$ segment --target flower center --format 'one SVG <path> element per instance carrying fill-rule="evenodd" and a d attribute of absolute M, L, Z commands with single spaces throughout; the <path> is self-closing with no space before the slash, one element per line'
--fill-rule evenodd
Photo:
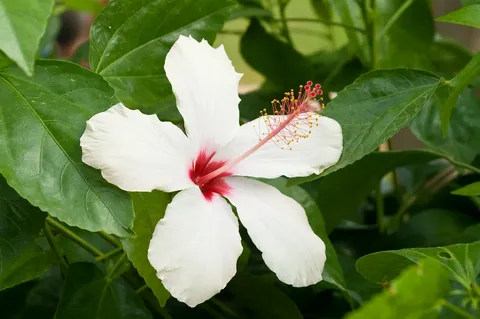
<path fill-rule="evenodd" d="M 268 142 L 273 141 L 283 149 L 287 148 L 291 150 L 290 144 L 308 137 L 311 133 L 311 129 L 314 125 L 318 125 L 318 115 L 312 114 L 313 112 L 317 112 L 324 108 L 323 100 L 321 97 L 318 102 L 316 97 L 322 94 L 321 85 L 308 81 L 305 86 L 301 86 L 296 97 L 292 91 L 285 93 L 285 97 L 280 101 L 276 100 L 272 100 L 272 108 L 274 116 L 267 114 L 266 109 L 260 112 L 268 132 L 256 132 L 259 136 L 259 142 L 250 149 L 233 160 L 228 161 L 211 161 L 216 152 L 208 153 L 202 150 L 194 162 L 190 171 L 190 177 L 195 184 L 199 186 L 207 200 L 212 198 L 214 192 L 224 195 L 230 191 L 230 187 L 222 178 L 233 174 L 228 171 L 238 163 L 253 153 Z"/>
<path fill-rule="evenodd" d="M 227 195 L 230 190 L 230 186 L 225 182 L 224 177 L 233 175 L 227 171 L 222 172 L 214 177 L 207 180 L 202 181 L 203 177 L 223 167 L 228 162 L 224 161 L 216 161 L 212 160 L 216 152 L 209 152 L 205 150 L 201 150 L 196 159 L 192 163 L 192 165 L 189 171 L 189 177 L 201 190 L 205 198 L 210 201 L 215 193 L 222 195 Z"/>

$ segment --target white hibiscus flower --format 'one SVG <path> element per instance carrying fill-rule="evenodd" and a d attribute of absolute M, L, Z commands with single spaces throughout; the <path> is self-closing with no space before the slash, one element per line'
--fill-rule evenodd
<path fill-rule="evenodd" d="M 237 260 L 242 251 L 238 220 L 226 199 L 236 208 L 239 218 L 255 244 L 262 253 L 266 264 L 283 282 L 299 288 L 320 282 L 326 257 L 324 242 L 311 230 L 303 207 L 273 187 L 245 176 L 262 178 L 297 177 L 318 174 L 338 161 L 342 150 L 342 133 L 340 125 L 334 120 L 315 113 L 320 104 L 313 99 L 321 92 L 319 85 L 313 86 L 310 80 L 297 96 L 289 92 L 282 101 L 273 101 L 274 115 L 261 115 L 260 119 L 239 126 L 239 109 L 238 84 L 241 74 L 236 73 L 222 46 L 214 50 L 206 41 L 198 42 L 194 38 L 181 36 L 168 53 L 165 64 L 166 74 L 173 88 L 179 110 L 184 119 L 186 135 L 172 123 L 159 121 L 155 115 L 146 115 L 118 104 L 90 119 L 81 140 L 84 163 L 100 170 L 106 180 L 126 191 L 148 192 L 156 189 L 168 192 L 180 191 L 168 206 L 164 217 L 157 225 L 149 246 L 148 257 L 158 276 L 172 296 L 192 307 L 207 300 L 222 290 L 235 274 Z"/>

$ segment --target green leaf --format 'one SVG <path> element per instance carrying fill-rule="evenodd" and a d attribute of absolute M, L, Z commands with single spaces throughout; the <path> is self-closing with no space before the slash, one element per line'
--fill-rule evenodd
<path fill-rule="evenodd" d="M 399 244 L 402 248 L 407 247 L 428 247 L 452 244 L 458 243 L 458 239 L 467 227 L 475 222 L 475 219 L 458 211 L 453 211 L 442 209 L 428 209 L 418 213 L 409 218 L 407 223 L 400 230 L 395 236 Z"/>
<path fill-rule="evenodd" d="M 290 45 L 281 41 L 270 34 L 264 29 L 258 20 L 252 19 L 251 23 L 242 37 L 240 50 L 245 61 L 256 70 L 262 74 L 269 80 L 284 91 L 302 84 L 311 79 L 313 75 L 313 68 L 307 58 L 303 56 Z"/>
<path fill-rule="evenodd" d="M 429 54 L 429 58 L 433 65 L 435 71 L 443 72 L 448 73 L 457 73 L 466 66 L 471 59 L 472 55 L 470 51 L 466 48 L 452 41 L 441 39 L 437 39 L 430 46 Z"/>
<path fill-rule="evenodd" d="M 280 290 L 273 285 L 267 282 L 261 277 L 242 273 L 235 276 L 233 280 L 229 283 L 229 287 L 233 294 L 236 302 L 244 307 L 248 310 L 248 314 L 245 318 L 259 319 L 264 318 L 293 319 L 301 319 L 303 317 L 300 311 L 292 300 Z"/>
<path fill-rule="evenodd" d="M 453 108 L 455 107 L 458 98 L 465 88 L 476 76 L 480 74 L 480 52 L 471 59 L 471 60 L 453 79 L 445 83 L 447 86 L 449 96 L 446 98 L 444 103 L 440 111 L 440 117 L 442 131 L 445 137 L 448 131 L 448 127 Z"/>
<path fill-rule="evenodd" d="M 455 11 L 449 13 L 440 17 L 436 18 L 436 21 L 453 23 L 463 25 L 474 27 L 480 29 L 480 18 L 479 20 L 480 12 L 480 4 L 470 4 L 472 5 L 465 6 Z"/>
<path fill-rule="evenodd" d="M 326 248 L 326 253 L 327 259 L 324 270 L 322 274 L 323 280 L 330 283 L 341 290 L 348 291 L 344 278 L 342 269 L 339 263 L 336 252 L 327 234 L 322 214 L 316 203 L 305 190 L 298 186 L 287 187 L 285 178 L 279 178 L 274 180 L 264 180 L 269 184 L 274 186 L 281 192 L 287 196 L 292 198 L 298 202 L 305 209 L 309 223 L 316 235 L 320 237 L 325 244 Z"/>
<path fill-rule="evenodd" d="M 69 238 L 58 234 L 57 239 L 58 243 L 61 248 L 65 258 L 68 264 L 83 262 L 87 262 L 96 263 L 96 257 L 91 253 L 87 251 Z M 100 251 L 105 254 L 113 250 L 115 247 L 100 236 L 99 234 L 90 232 L 77 228 L 69 227 L 69 229 L 81 238 Z"/>
<path fill-rule="evenodd" d="M 34 241 L 39 234 L 44 225 L 46 214 L 31 205 L 17 194 L 6 182 L 4 178 L 0 175 L 0 291 L 14 286 L 21 283 L 35 278 L 41 275 L 50 267 L 52 260 Z"/>
<path fill-rule="evenodd" d="M 170 295 L 156 275 L 156 271 L 151 265 L 148 259 L 148 248 L 156 225 L 160 219 L 164 216 L 166 208 L 171 199 L 169 194 L 158 191 L 148 193 L 131 193 L 136 218 L 133 229 L 137 236 L 133 238 L 122 239 L 123 247 L 129 259 L 151 289 L 159 301 L 163 308 Z"/>
<path fill-rule="evenodd" d="M 427 318 L 438 313 L 438 307 L 448 295 L 450 284 L 448 278 L 448 273 L 439 265 L 433 261 L 426 259 L 421 262 L 417 265 L 412 266 L 405 270 L 398 278 L 394 280 L 389 288 L 381 294 L 377 295 L 360 309 L 349 314 L 346 319 L 365 319 L 376 318 L 380 319 Z"/>
<path fill-rule="evenodd" d="M 480 101 L 472 90 L 468 89 L 461 94 L 453 111 L 451 120 L 448 126 L 448 134 L 445 138 L 442 133 L 440 116 L 443 98 L 442 91 L 439 90 L 413 120 L 409 123 L 409 127 L 416 137 L 428 146 L 456 160 L 467 164 L 472 162 L 477 154 L 480 153 L 480 141 L 478 137 L 480 134 L 480 127 L 477 125 L 480 120 Z"/>
<path fill-rule="evenodd" d="M 431 61 L 428 55 L 424 54 L 419 54 L 419 52 L 428 52 L 433 41 L 434 33 L 434 23 L 428 0 L 411 0 L 410 2 L 403 0 L 391 0 L 389 1 L 377 1 L 375 11 L 375 27 L 378 33 L 376 37 L 377 54 L 375 68 L 382 68 L 405 67 L 431 69 Z M 401 14 L 396 20 L 392 20 L 403 6 L 409 3 L 411 4 Z"/>
<path fill-rule="evenodd" d="M 480 182 L 475 182 L 473 183 L 455 190 L 451 192 L 452 194 L 464 196 L 480 196 Z"/>
<path fill-rule="evenodd" d="M 370 281 L 379 283 L 388 282 L 394 278 L 405 268 L 413 264 L 417 264 L 423 259 L 428 258 L 443 266 L 449 272 L 451 279 L 461 282 L 465 287 L 469 287 L 471 283 L 475 283 L 477 275 L 480 273 L 480 242 L 468 244 L 459 244 L 442 247 L 432 248 L 415 248 L 396 250 L 378 252 L 361 257 L 357 262 L 357 270 Z"/>
<path fill-rule="evenodd" d="M 345 30 L 349 40 L 349 43 L 352 47 L 353 52 L 357 53 L 364 66 L 371 66 L 371 52 L 367 37 L 365 33 L 366 31 L 366 25 L 363 12 L 359 2 L 355 0 L 329 0 L 332 6 L 339 17 L 342 23 L 349 26 L 358 28 L 360 30 L 354 30 L 350 28 L 346 29 Z"/>
<path fill-rule="evenodd" d="M 33 74 L 35 56 L 37 52 L 40 40 L 44 32 L 47 25 L 48 18 L 53 8 L 54 0 L 38 0 L 34 1 L 26 0 L 2 0 L 0 4 L 0 40 L 0 49 L 22 69 L 26 74 L 31 75 Z"/>
<path fill-rule="evenodd" d="M 39 61 L 34 76 L 29 79 L 16 68 L 0 70 L 0 171 L 15 190 L 34 205 L 72 226 L 76 226 L 93 232 L 102 230 L 120 236 L 130 236 L 134 218 L 129 195 L 103 180 L 99 171 L 93 169 L 82 163 L 79 140 L 85 129 L 87 120 L 95 114 L 106 110 L 116 102 L 113 91 L 101 77 L 75 64 L 57 61 Z"/>
<path fill-rule="evenodd" d="M 327 105 L 322 114 L 334 119 L 340 123 L 343 133 L 343 151 L 338 163 L 324 171 L 321 175 L 310 177 L 314 179 L 329 174 L 355 162 L 373 151 L 381 144 L 391 137 L 410 121 L 428 102 L 440 83 L 439 78 L 432 74 L 424 71 L 405 69 L 393 69 L 391 70 L 377 70 L 362 75 L 352 84 L 339 93 L 337 97 Z"/>
<path fill-rule="evenodd" d="M 232 2 L 223 0 L 213 0 L 200 3 L 195 0 L 112 0 L 97 17 L 90 30 L 90 63 L 93 70 L 101 75 L 111 84 L 120 100 L 130 107 L 140 108 L 145 113 L 157 113 L 161 119 L 177 120 L 181 119 L 175 105 L 175 100 L 164 70 L 164 64 L 165 58 L 170 48 L 180 35 L 190 35 L 198 40 L 204 38 L 212 42 L 216 33 L 221 29 L 225 20 L 233 7 Z"/>
<path fill-rule="evenodd" d="M 66 282 L 64 287 L 63 292 L 55 317 L 57 319 L 108 319 L 112 318 L 125 319 L 148 319 L 152 318 L 150 313 L 145 308 L 142 301 L 132 288 L 125 283 L 121 279 L 113 280 L 109 278 L 105 278 L 100 270 L 93 263 L 79 263 L 69 265 Z"/>
<path fill-rule="evenodd" d="M 384 175 L 396 168 L 402 166 L 425 163 L 440 157 L 434 154 L 422 151 L 393 151 L 391 152 L 373 152 L 350 166 L 328 175 L 315 182 L 315 191 L 318 195 L 316 201 L 325 218 L 327 231 L 329 234 L 342 219 L 350 217 L 361 203 L 372 191 Z M 299 180 L 292 179 L 291 184 L 298 182 Z M 348 200 L 345 200 L 345 194 L 348 194 Z"/>
<path fill-rule="evenodd" d="M 67 8 L 78 11 L 84 11 L 89 12 L 96 15 L 97 14 L 103 9 L 103 6 L 100 0 L 61 0 L 66 6 Z"/>

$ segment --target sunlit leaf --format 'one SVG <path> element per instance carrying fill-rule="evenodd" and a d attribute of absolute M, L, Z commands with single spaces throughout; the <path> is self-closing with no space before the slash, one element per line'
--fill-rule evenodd
<path fill-rule="evenodd" d="M 51 13 L 54 2 L 53 0 L 38 0 L 34 1 L 28 0 L 2 0 L 0 3 L 0 50 L 4 52 L 8 57 L 17 63 L 22 70 L 29 75 L 33 74 L 35 56 L 38 50 L 40 40 L 44 32 L 47 25 L 48 18 Z"/>

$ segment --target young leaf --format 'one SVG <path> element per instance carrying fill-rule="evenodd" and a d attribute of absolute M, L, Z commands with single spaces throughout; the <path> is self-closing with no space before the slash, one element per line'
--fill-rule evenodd
<path fill-rule="evenodd" d="M 14 286 L 21 283 L 35 278 L 41 275 L 50 267 L 52 260 L 34 241 L 39 234 L 44 225 L 46 214 L 35 207 L 19 196 L 6 182 L 4 178 L 0 175 L 0 291 Z"/>
<path fill-rule="evenodd" d="M 55 317 L 57 319 L 83 319 L 87 318 L 104 319 L 116 318 L 121 319 L 152 319 L 151 315 L 144 305 L 142 301 L 132 288 L 125 283 L 121 278 L 114 280 L 105 277 L 95 264 L 89 263 L 77 263 L 69 265 L 67 277 L 60 302 Z"/>
<path fill-rule="evenodd" d="M 357 262 L 357 270 L 370 281 L 379 283 L 388 282 L 394 278 L 405 268 L 413 264 L 418 264 L 423 258 L 429 258 L 441 265 L 449 272 L 451 279 L 455 280 L 461 283 L 465 286 L 469 286 L 474 283 L 480 270 L 480 242 L 475 242 L 470 244 L 459 244 L 442 247 L 432 248 L 416 248 L 386 251 L 378 252 L 361 257 Z"/>
<path fill-rule="evenodd" d="M 147 257 L 149 244 L 153 234 L 156 225 L 160 219 L 164 216 L 166 208 L 171 199 L 170 195 L 159 191 L 155 191 L 150 193 L 131 193 L 136 218 L 135 219 L 133 231 L 138 235 L 134 238 L 127 238 L 122 240 L 123 247 L 129 259 L 148 285 L 150 287 L 162 306 L 164 306 L 170 295 L 156 275 L 156 271 L 151 265 Z"/>
<path fill-rule="evenodd" d="M 475 182 L 473 183 L 455 190 L 451 192 L 452 194 L 464 196 L 480 196 L 480 182 Z"/>
<path fill-rule="evenodd" d="M 469 89 L 464 91 L 460 96 L 456 102 L 456 106 L 452 114 L 451 120 L 448 126 L 448 134 L 445 138 L 442 133 L 440 116 L 442 104 L 444 100 L 440 88 L 429 102 L 409 124 L 409 127 L 416 137 L 431 148 L 440 152 L 458 161 L 468 164 L 472 162 L 477 154 L 480 153 L 480 141 L 478 137 L 480 134 L 480 128 L 478 124 L 480 120 L 480 101 L 473 91 Z"/>
<path fill-rule="evenodd" d="M 480 29 L 480 18 L 479 20 L 480 12 L 480 4 L 470 4 L 472 5 L 465 6 L 455 11 L 449 13 L 440 17 L 436 18 L 436 20 L 442 22 L 446 22 L 469 26 L 474 27 Z"/>
<path fill-rule="evenodd" d="M 38 0 L 34 1 L 28 0 L 1 0 L 0 5 L 0 49 L 22 69 L 26 74 L 31 75 L 33 74 L 35 56 L 37 52 L 40 40 L 44 32 L 47 25 L 48 18 L 51 13 L 54 2 L 53 0 Z"/>
<path fill-rule="evenodd" d="M 428 102 L 441 82 L 437 76 L 424 71 L 405 69 L 393 69 L 391 70 L 378 70 L 367 73 L 361 76 L 352 84 L 339 93 L 335 99 L 329 103 L 322 114 L 339 122 L 343 131 L 343 151 L 339 162 L 326 170 L 319 176 L 312 176 L 309 181 L 338 170 L 360 159 L 373 151 L 381 144 L 391 137 L 410 121 Z"/>
<path fill-rule="evenodd" d="M 198 40 L 204 38 L 210 41 L 214 39 L 215 33 L 221 29 L 232 8 L 232 2 L 223 0 L 202 1 L 192 0 L 175 1 L 171 0 L 112 0 L 98 16 L 91 28 L 90 35 L 90 63 L 93 70 L 103 76 L 114 88 L 118 97 L 122 102 L 130 107 L 140 108 L 143 112 L 151 114 L 156 113 L 163 119 L 176 120 L 180 119 L 175 103 L 174 97 L 164 71 L 164 63 L 166 55 L 170 48 L 180 35 L 190 35 Z"/>
<path fill-rule="evenodd" d="M 72 226 L 76 226 L 93 232 L 102 230 L 120 236 L 130 236 L 134 218 L 129 195 L 104 181 L 99 172 L 82 163 L 79 140 L 86 127 L 86 121 L 92 116 L 107 109 L 116 103 L 112 90 L 101 77 L 75 64 L 56 61 L 41 61 L 37 64 L 35 75 L 31 79 L 14 67 L 0 71 L 0 137 L 0 171 L 12 187 L 23 197 L 36 206 Z"/>
<path fill-rule="evenodd" d="M 349 314 L 346 319 L 367 319 L 371 318 L 386 319 L 421 318 L 428 318 L 438 312 L 437 307 L 448 295 L 450 284 L 448 277 L 448 273 L 439 265 L 433 261 L 426 259 L 417 265 L 411 266 L 407 269 L 396 279 L 391 284 L 387 290 L 371 299 L 368 303 L 358 310 Z"/>
<path fill-rule="evenodd" d="M 480 52 L 475 55 L 467 65 L 451 80 L 446 83 L 449 96 L 446 98 L 444 103 L 440 111 L 440 116 L 442 132 L 446 137 L 448 130 L 448 126 L 452 112 L 452 111 L 456 104 L 458 98 L 468 84 L 478 75 L 480 75 Z"/>

